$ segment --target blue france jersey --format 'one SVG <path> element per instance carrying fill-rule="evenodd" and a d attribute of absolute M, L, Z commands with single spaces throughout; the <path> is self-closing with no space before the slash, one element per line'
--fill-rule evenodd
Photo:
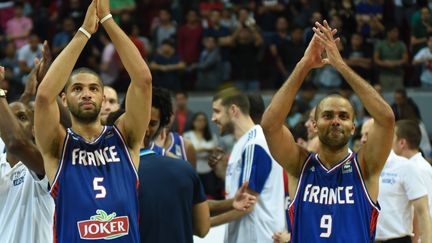
<path fill-rule="evenodd" d="M 380 206 L 373 203 L 368 194 L 362 178 L 360 168 L 355 153 L 351 153 L 339 163 L 331 169 L 326 169 L 319 159 L 317 154 L 312 153 L 308 157 L 303 166 L 295 197 L 290 205 L 289 212 L 290 221 L 292 228 L 292 243 L 313 242 L 320 242 L 343 243 L 341 242 L 360 243 L 373 242 L 375 237 L 375 230 Z"/>
<path fill-rule="evenodd" d="M 117 127 L 105 126 L 100 136 L 92 142 L 87 142 L 80 136 L 69 129 L 66 135 L 59 167 L 50 192 L 54 199 L 56 205 L 55 209 L 54 232 L 55 242 L 79 242 L 83 241 L 96 242 L 105 242 L 109 240 L 113 242 L 139 242 L 138 217 L 138 197 L 137 193 L 138 183 L 138 176 L 126 145 Z"/>
<path fill-rule="evenodd" d="M 187 156 L 186 154 L 184 141 L 182 136 L 175 132 L 170 132 L 171 140 L 171 144 L 167 149 L 167 150 L 177 156 L 181 159 L 187 161 Z"/>

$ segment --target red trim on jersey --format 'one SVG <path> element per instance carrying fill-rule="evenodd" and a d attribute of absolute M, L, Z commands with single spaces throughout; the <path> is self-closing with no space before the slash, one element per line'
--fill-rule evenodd
<path fill-rule="evenodd" d="M 374 238 L 375 233 L 377 224 L 377 220 L 379 215 L 379 211 L 375 208 L 373 208 L 372 215 L 371 214 L 370 229 L 370 235 L 371 239 Z"/>

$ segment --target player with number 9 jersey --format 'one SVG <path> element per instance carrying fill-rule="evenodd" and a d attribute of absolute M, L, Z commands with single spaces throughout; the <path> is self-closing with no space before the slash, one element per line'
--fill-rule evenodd
<path fill-rule="evenodd" d="M 379 205 L 375 204 L 370 198 L 363 180 L 358 162 L 356 157 L 357 153 L 349 153 L 345 158 L 330 169 L 327 169 L 320 160 L 318 154 L 310 153 L 305 162 L 302 170 L 294 198 L 289 207 L 289 216 L 292 227 L 292 243 L 313 242 L 343 243 L 341 242 L 360 243 L 373 242 L 379 210 Z"/>
<path fill-rule="evenodd" d="M 114 126 L 105 126 L 99 137 L 91 142 L 87 142 L 79 135 L 70 129 L 68 129 L 64 144 L 59 167 L 50 192 L 55 200 L 55 214 L 54 237 L 59 242 L 76 242 L 88 240 L 94 242 L 109 240 L 113 242 L 139 242 L 138 221 L 138 201 L 137 197 L 138 177 L 127 147 L 119 130 Z"/>

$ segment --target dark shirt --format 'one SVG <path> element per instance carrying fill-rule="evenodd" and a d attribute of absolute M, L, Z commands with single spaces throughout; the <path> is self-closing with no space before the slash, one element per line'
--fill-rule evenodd
<path fill-rule="evenodd" d="M 218 28 L 210 27 L 205 29 L 204 32 L 204 37 L 213 36 L 217 38 L 230 36 L 231 34 L 230 30 L 227 28 L 223 26 L 221 26 Z M 222 47 L 220 48 L 222 57 L 222 61 L 229 61 L 230 53 L 230 49 L 226 47 Z"/>
<path fill-rule="evenodd" d="M 193 243 L 193 218 L 192 209 L 195 204 L 201 203 L 206 200 L 203 187 L 199 179 L 198 175 L 190 164 L 186 161 L 158 155 L 152 152 L 148 152 L 147 154 L 141 153 L 140 160 L 140 164 L 138 172 L 140 184 L 139 189 L 139 200 L 140 224 L 139 229 L 142 243 L 146 242 L 151 243 L 162 242 Z"/>
<path fill-rule="evenodd" d="M 416 103 L 410 98 L 409 97 L 406 103 L 406 104 L 400 106 L 394 103 L 391 106 L 395 116 L 396 121 L 404 119 L 421 120 L 421 117 L 419 109 Z"/>
<path fill-rule="evenodd" d="M 165 88 L 169 90 L 175 91 L 180 90 L 181 86 L 179 77 L 180 75 L 179 71 L 174 71 L 164 72 L 158 71 L 153 73 L 153 75 L 155 86 L 157 86 Z M 169 57 L 167 57 L 160 55 L 156 55 L 153 60 L 155 62 L 158 64 L 163 65 L 167 65 L 176 64 L 180 63 L 180 59 L 178 55 L 173 55 Z"/>

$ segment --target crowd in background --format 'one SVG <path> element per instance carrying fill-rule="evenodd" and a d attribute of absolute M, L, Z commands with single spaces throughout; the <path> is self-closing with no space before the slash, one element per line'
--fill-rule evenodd
<path fill-rule="evenodd" d="M 432 30 L 432 17 L 427 0 L 401 0 L 261 0 L 210 0 L 206 1 L 188 0 L 162 0 L 158 1 L 136 0 L 113 0 L 110 6 L 115 19 L 131 38 L 142 54 L 150 64 L 155 85 L 164 87 L 170 90 L 211 91 L 226 85 L 235 85 L 241 89 L 251 91 L 277 89 L 289 75 L 302 55 L 313 34 L 312 27 L 316 21 L 329 20 L 330 25 L 337 29 L 340 38 L 339 49 L 350 66 L 368 81 L 381 84 L 384 91 L 416 86 L 432 87 L 432 40 L 428 38 Z M 37 1 L 19 0 L 15 1 L 0 1 L 0 65 L 6 66 L 6 79 L 1 87 L 10 89 L 9 97 L 20 94 L 24 81 L 34 64 L 33 59 L 41 56 L 42 42 L 48 39 L 54 56 L 58 55 L 71 39 L 85 15 L 86 3 L 77 0 Z M 104 33 L 99 32 L 86 47 L 76 67 L 86 66 L 99 72 L 105 84 L 112 86 L 119 92 L 124 92 L 129 82 L 128 77 L 112 44 Z M 345 84 L 342 77 L 329 65 L 311 74 L 305 82 L 320 89 L 339 89 Z"/>
<path fill-rule="evenodd" d="M 186 112 L 187 95 L 183 91 L 214 91 L 220 88 L 233 85 L 244 91 L 257 91 L 267 89 L 277 89 L 285 81 L 303 54 L 313 34 L 312 27 L 316 21 L 329 20 L 330 25 L 338 30 L 339 48 L 345 60 L 355 71 L 381 91 L 396 91 L 393 107 L 397 119 L 414 119 L 422 124 L 420 112 L 414 101 L 407 96 L 404 87 L 432 87 L 432 36 L 432 18 L 428 1 L 368 0 L 317 0 L 232 0 L 194 1 L 172 0 L 149 1 L 141 0 L 111 0 L 111 9 L 115 19 L 130 37 L 150 66 L 155 86 L 160 86 L 177 93 L 176 97 L 177 109 L 173 129 L 192 141 L 197 149 L 197 169 L 200 174 L 207 174 L 212 170 L 206 163 L 206 155 L 220 143 L 209 129 L 207 114 Z M 27 76 L 34 66 L 34 58 L 42 56 L 43 41 L 48 40 L 54 59 L 70 41 L 85 16 L 86 4 L 79 0 L 37 1 L 0 1 L 0 65 L 5 67 L 5 78 L 0 87 L 8 90 L 8 99 L 14 100 L 23 92 Z M 337 71 L 329 65 L 308 76 L 287 120 L 287 125 L 295 131 L 298 141 L 307 140 L 307 123 L 310 111 L 317 102 L 316 95 L 318 90 L 337 91 L 352 101 L 356 110 L 359 127 L 368 116 L 361 103 Z M 129 78 L 112 43 L 103 32 L 98 32 L 90 41 L 75 67 L 88 67 L 99 73 L 105 85 L 111 86 L 120 93 L 125 92 L 129 84 Z M 428 157 L 432 149 L 423 124 L 422 147 Z M 357 134 L 351 144 L 359 144 L 361 135 Z M 219 182 L 208 182 L 215 185 Z"/>

